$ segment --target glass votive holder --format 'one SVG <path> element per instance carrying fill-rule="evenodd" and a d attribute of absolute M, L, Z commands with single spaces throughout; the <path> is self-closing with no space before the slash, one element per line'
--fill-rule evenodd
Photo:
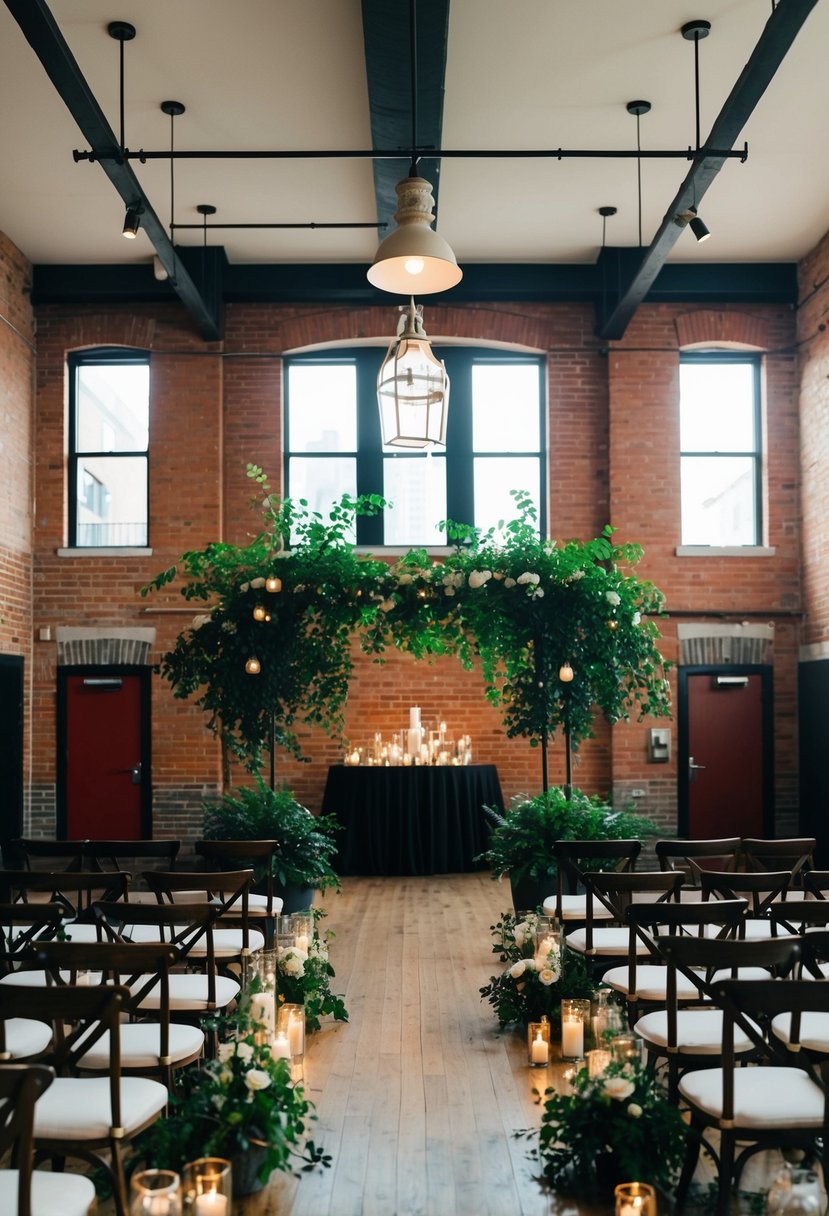
<path fill-rule="evenodd" d="M 293 943 L 294 947 L 303 951 L 307 954 L 313 938 L 314 925 L 313 916 L 310 912 L 292 914 L 293 928 Z"/>
<path fill-rule="evenodd" d="M 133 1174 L 131 1181 L 130 1216 L 180 1216 L 181 1211 L 180 1196 L 180 1179 L 178 1174 L 170 1170 L 148 1169 Z"/>
<path fill-rule="evenodd" d="M 611 1038 L 625 1032 L 625 1024 L 622 1016 L 622 1012 L 618 1005 L 612 1002 L 610 989 L 596 989 L 593 993 L 591 1001 L 591 1029 L 594 1045 L 598 1047 L 606 1047 Z"/>
<path fill-rule="evenodd" d="M 257 1035 L 265 1043 L 273 1041 L 276 1031 L 278 993 L 277 982 L 277 951 L 273 949 L 263 949 L 252 956 L 253 977 L 248 989 L 250 1004 L 250 1015 Z"/>
<path fill-rule="evenodd" d="M 643 1061 L 643 1040 L 634 1034 L 617 1034 L 610 1041 L 610 1049 L 614 1060 L 624 1064 L 636 1064 L 641 1065 Z"/>
<path fill-rule="evenodd" d="M 549 1064 L 550 1056 L 550 1023 L 545 1015 L 540 1021 L 529 1021 L 527 1029 L 528 1063 L 529 1067 L 545 1067 Z"/>
<path fill-rule="evenodd" d="M 232 1173 L 230 1161 L 222 1158 L 201 1158 L 184 1166 L 182 1188 L 188 1216 L 232 1216 Z"/>
<path fill-rule="evenodd" d="M 615 1189 L 615 1216 L 657 1216 L 656 1195 L 654 1188 L 648 1184 L 634 1181 L 617 1185 Z"/>
<path fill-rule="evenodd" d="M 606 1048 L 603 1047 L 599 1048 L 595 1048 L 586 1052 L 586 1058 L 588 1070 L 588 1075 L 590 1079 L 595 1079 L 603 1075 L 612 1059 L 611 1051 Z"/>
<path fill-rule="evenodd" d="M 560 945 L 560 927 L 555 917 L 538 916 L 535 929 L 534 953 L 535 961 L 540 968 L 558 964 Z"/>
<path fill-rule="evenodd" d="M 581 1059 L 584 1055 L 585 1047 L 586 1029 L 589 1025 L 590 1009 L 590 1001 L 585 999 L 568 998 L 561 1001 L 562 1058 L 566 1060 Z"/>
<path fill-rule="evenodd" d="M 274 919 L 274 940 L 277 947 L 281 949 L 295 946 L 295 937 L 294 918 L 293 914 L 278 915 Z"/>
<path fill-rule="evenodd" d="M 280 1050 L 284 1050 L 282 1036 L 287 1040 L 288 1054 L 293 1079 L 298 1080 L 302 1079 L 305 1044 L 305 1015 L 304 1006 L 299 1004 L 283 1003 L 279 1008 L 277 1027 L 277 1040 L 280 1045 Z"/>

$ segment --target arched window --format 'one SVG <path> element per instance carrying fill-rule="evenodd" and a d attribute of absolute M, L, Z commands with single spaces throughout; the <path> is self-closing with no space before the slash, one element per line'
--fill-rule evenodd
<path fill-rule="evenodd" d="M 546 531 L 544 362 L 541 357 L 478 347 L 435 348 L 435 354 L 445 361 L 451 384 L 446 448 L 427 453 L 388 448 L 382 446 L 375 384 L 383 352 L 377 348 L 355 348 L 289 357 L 285 362 L 284 483 L 288 497 L 307 499 L 312 508 L 325 514 L 341 494 L 379 493 L 394 505 L 380 516 L 359 520 L 357 543 L 372 546 L 442 546 L 447 541 L 437 524 L 447 518 L 486 529 L 516 515 L 510 489 L 528 491 L 537 506 L 542 534 Z"/>

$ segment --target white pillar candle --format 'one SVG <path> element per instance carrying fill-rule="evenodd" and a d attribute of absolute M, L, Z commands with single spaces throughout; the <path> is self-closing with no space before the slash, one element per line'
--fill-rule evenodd
<path fill-rule="evenodd" d="M 549 1060 L 549 1045 L 542 1037 L 542 1033 L 539 1029 L 531 1047 L 531 1059 L 533 1064 L 540 1065 L 547 1065 Z"/>
<path fill-rule="evenodd" d="M 284 1032 L 280 1031 L 276 1036 L 272 1045 L 271 1050 L 272 1058 L 276 1060 L 279 1059 L 290 1059 L 291 1053 L 290 1044 L 287 1036 Z"/>
<path fill-rule="evenodd" d="M 569 1058 L 577 1058 L 583 1056 L 584 1044 L 584 1031 L 583 1024 L 580 1018 L 562 1020 L 562 1056 Z"/>
<path fill-rule="evenodd" d="M 308 949 L 308 936 L 305 934 L 298 934 L 295 938 L 295 947 L 307 953 Z"/>
<path fill-rule="evenodd" d="M 288 1024 L 288 1039 L 290 1047 L 291 1056 L 301 1056 L 304 1052 L 304 1013 L 291 1013 Z"/>
<path fill-rule="evenodd" d="M 410 707 L 410 729 L 419 729 L 421 725 L 421 712 L 419 707 Z"/>
<path fill-rule="evenodd" d="M 226 1216 L 228 1209 L 228 1197 L 217 1192 L 212 1191 L 195 1197 L 194 1216 Z"/>
<path fill-rule="evenodd" d="M 276 1019 L 275 997 L 272 993 L 262 992 L 252 995 L 251 1000 L 251 1015 L 252 1019 L 264 1025 L 271 1039 L 275 1033 Z"/>

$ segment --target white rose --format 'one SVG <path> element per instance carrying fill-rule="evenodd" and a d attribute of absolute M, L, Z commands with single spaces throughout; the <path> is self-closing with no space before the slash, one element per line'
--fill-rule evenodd
<path fill-rule="evenodd" d="M 618 606 L 621 602 L 621 597 L 614 591 L 610 590 L 605 593 L 606 600 L 613 606 Z"/>
<path fill-rule="evenodd" d="M 532 971 L 537 970 L 537 968 L 535 960 L 531 958 L 526 958 L 528 959 L 524 960 L 525 966 L 528 971 Z"/>
<path fill-rule="evenodd" d="M 251 589 L 258 589 L 264 587 L 265 583 L 265 577 L 258 577 L 251 580 L 250 585 Z"/>
<path fill-rule="evenodd" d="M 641 614 L 637 611 L 633 613 L 632 620 L 632 624 L 635 626 L 639 624 L 641 620 Z"/>
<path fill-rule="evenodd" d="M 522 947 L 529 932 L 529 925 L 525 922 L 519 922 L 514 927 L 513 932 L 513 936 L 516 946 Z"/>
<path fill-rule="evenodd" d="M 524 572 L 517 578 L 517 583 L 523 585 L 527 584 L 538 585 L 540 581 L 540 577 L 538 574 L 531 572 Z"/>
<path fill-rule="evenodd" d="M 631 1095 L 635 1089 L 634 1083 L 624 1076 L 613 1076 L 605 1079 L 603 1083 L 603 1090 L 611 1099 L 618 1100 L 623 1100 Z"/>
<path fill-rule="evenodd" d="M 248 1062 L 253 1058 L 254 1050 L 253 1046 L 244 1042 L 240 1042 L 236 1044 L 236 1055 L 244 1062 Z"/>
<path fill-rule="evenodd" d="M 246 1072 L 244 1080 L 248 1089 L 252 1091 L 258 1091 L 263 1090 L 269 1087 L 271 1083 L 271 1077 L 266 1071 L 256 1068 L 252 1068 Z"/>
<path fill-rule="evenodd" d="M 518 960 L 509 970 L 510 976 L 514 979 L 520 978 L 524 973 L 526 969 L 526 962 L 523 960 Z"/>
<path fill-rule="evenodd" d="M 634 1118 L 639 1118 L 643 1115 L 643 1110 L 641 1106 L 635 1103 L 630 1103 L 627 1109 L 628 1115 Z"/>
<path fill-rule="evenodd" d="M 504 576 L 503 572 L 499 571 L 495 571 L 493 574 L 493 578 L 497 581 L 503 580 Z"/>
<path fill-rule="evenodd" d="M 192 629 L 195 631 L 199 629 L 211 620 L 210 614 L 201 614 L 193 618 Z"/>
<path fill-rule="evenodd" d="M 556 982 L 558 978 L 558 974 L 551 968 L 545 967 L 538 971 L 538 975 L 540 982 L 546 986 L 549 986 Z"/>
<path fill-rule="evenodd" d="M 540 587 L 536 587 L 530 594 L 530 598 L 536 599 L 544 597 L 544 590 Z"/>
<path fill-rule="evenodd" d="M 235 1046 L 233 1043 L 219 1043 L 217 1050 L 217 1060 L 221 1063 L 227 1062 L 234 1054 Z"/>
<path fill-rule="evenodd" d="M 412 575 L 408 573 L 404 573 L 398 576 L 398 585 L 408 585 L 412 583 L 413 579 Z"/>
<path fill-rule="evenodd" d="M 504 580 L 505 587 L 510 588 L 516 585 L 516 580 L 510 577 L 506 577 Z"/>
<path fill-rule="evenodd" d="M 476 589 L 484 585 L 492 576 L 491 571 L 487 570 L 471 572 L 468 579 L 470 588 Z"/>
<path fill-rule="evenodd" d="M 243 593 L 247 592 L 250 588 L 250 582 L 245 582 L 240 585 L 239 591 Z"/>

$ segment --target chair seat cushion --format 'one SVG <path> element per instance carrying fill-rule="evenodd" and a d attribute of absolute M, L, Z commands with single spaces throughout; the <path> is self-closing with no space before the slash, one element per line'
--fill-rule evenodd
<path fill-rule="evenodd" d="M 172 926 L 163 926 L 136 924 L 124 926 L 123 935 L 135 943 L 169 942 L 186 928 L 186 925 Z M 214 955 L 218 958 L 233 958 L 239 956 L 243 947 L 243 935 L 241 929 L 213 929 Z M 195 941 L 187 956 L 202 958 L 208 954 L 208 936 L 203 934 Z M 259 930 L 250 929 L 248 935 L 248 947 L 251 952 L 258 952 L 264 948 L 265 941 L 264 936 Z"/>
<path fill-rule="evenodd" d="M 721 1051 L 723 1018 L 722 1011 L 713 1007 L 709 1009 L 678 1010 L 677 1015 L 677 1046 L 679 1054 L 708 1055 L 719 1055 Z M 634 1032 L 658 1049 L 666 1047 L 668 1042 L 667 1011 L 658 1010 L 646 1014 L 636 1022 Z M 754 1045 L 751 1039 L 739 1026 L 735 1026 L 735 1052 L 741 1054 L 751 1050 Z"/>
<path fill-rule="evenodd" d="M 626 956 L 628 952 L 630 931 L 623 927 L 606 927 L 592 930 L 592 940 L 591 955 L 605 955 L 615 957 Z M 587 953 L 586 940 L 587 936 L 585 928 L 578 928 L 568 933 L 566 938 L 567 946 L 580 953 Z M 637 956 L 649 956 L 650 952 L 646 944 L 641 940 L 637 940 L 636 947 Z"/>
<path fill-rule="evenodd" d="M 208 977 L 200 974 L 174 974 L 169 977 L 170 1009 L 178 1011 L 195 1011 L 208 1009 Z M 215 979 L 215 1008 L 224 1008 L 240 994 L 240 984 L 228 977 L 217 975 Z M 140 1009 L 149 1011 L 160 1008 L 160 988 L 157 982 L 148 992 L 139 1005 Z M 148 974 L 135 980 L 131 985 L 131 991 L 137 992 L 151 979 Z"/>
<path fill-rule="evenodd" d="M 248 896 L 249 906 L 249 911 L 253 914 L 260 914 L 268 910 L 268 896 L 252 892 Z M 283 898 L 274 896 L 271 902 L 270 910 L 273 915 L 281 915 L 283 906 Z"/>
<path fill-rule="evenodd" d="M 161 1026 L 157 1023 L 141 1023 L 124 1024 L 120 1028 L 121 1065 L 124 1070 L 159 1068 Z M 193 1059 L 201 1053 L 204 1043 L 204 1033 L 199 1028 L 184 1024 L 172 1023 L 169 1028 L 168 1052 L 172 1063 Z M 82 1057 L 79 1062 L 79 1068 L 97 1071 L 108 1071 L 110 1063 L 109 1044 L 109 1032 L 105 1032 Z"/>
<path fill-rule="evenodd" d="M 5 1020 L 5 1040 L 6 1050 L 14 1060 L 38 1055 L 48 1047 L 52 1039 L 52 1029 L 48 1024 L 31 1018 L 14 1017 Z"/>
<path fill-rule="evenodd" d="M 112 1121 L 109 1077 L 65 1078 L 57 1077 L 35 1104 L 34 1127 L 35 1140 L 105 1140 L 109 1137 Z M 165 1086 L 154 1080 L 137 1077 L 121 1077 L 120 1090 L 122 1123 L 126 1138 L 134 1134 L 163 1110 L 168 1101 L 168 1092 Z"/>
<path fill-rule="evenodd" d="M 570 920 L 584 921 L 587 916 L 587 895 L 563 895 L 561 903 L 561 919 L 565 921 Z M 612 920 L 615 916 L 594 897 L 592 909 L 592 920 Z M 543 901 L 543 911 L 546 916 L 557 916 L 557 898 L 554 894 Z"/>
<path fill-rule="evenodd" d="M 823 1122 L 824 1095 L 817 1083 L 798 1067 L 738 1067 L 734 1073 L 734 1101 L 735 1123 L 738 1128 L 755 1129 L 771 1128 L 777 1130 L 804 1128 L 820 1128 Z M 722 1108 L 723 1069 L 715 1068 L 685 1073 L 679 1083 L 679 1091 L 685 1099 L 711 1117 L 719 1118 Z"/>
<path fill-rule="evenodd" d="M 47 972 L 42 969 L 16 971 L 0 978 L 0 983 L 28 987 L 43 987 L 47 985 Z M 102 977 L 102 972 L 85 972 L 81 984 L 100 984 Z M 62 981 L 68 983 L 71 977 L 71 972 L 64 970 L 60 970 L 59 975 Z"/>
<path fill-rule="evenodd" d="M 636 972 L 637 997 L 642 1000 L 649 1001 L 665 1000 L 667 985 L 667 967 L 656 964 L 637 965 Z M 609 969 L 602 975 L 602 982 L 620 992 L 630 995 L 628 988 L 629 970 L 627 964 Z M 679 1000 L 693 1000 L 699 998 L 699 991 L 683 974 L 677 974 L 677 996 Z"/>
<path fill-rule="evenodd" d="M 84 1175 L 35 1169 L 32 1174 L 31 1207 L 33 1216 L 86 1216 L 95 1200 L 95 1187 L 91 1180 Z M 2 1169 L 0 1173 L 0 1211 L 5 1216 L 18 1216 L 18 1170 Z"/>
<path fill-rule="evenodd" d="M 712 979 L 712 983 L 716 983 L 733 978 L 744 980 L 768 980 L 771 978 L 770 973 L 767 969 L 757 966 L 746 966 L 739 967 L 735 970 L 729 969 L 721 969 L 713 973 Z"/>
<path fill-rule="evenodd" d="M 742 938 L 747 941 L 762 940 L 767 940 L 773 937 L 772 922 L 766 919 L 748 917 L 741 928 Z M 704 930 L 704 936 L 716 938 L 721 933 L 721 928 L 715 925 L 705 925 Z M 776 931 L 776 936 L 781 937 L 791 936 L 791 931 L 785 928 L 785 926 L 779 925 Z"/>
<path fill-rule="evenodd" d="M 805 1011 L 801 1013 L 799 1042 L 801 1046 L 811 1051 L 822 1053 L 829 1053 L 829 1014 L 817 1011 Z M 787 1012 L 774 1017 L 771 1024 L 772 1031 L 777 1038 L 788 1044 L 791 1037 L 791 1014 Z"/>

